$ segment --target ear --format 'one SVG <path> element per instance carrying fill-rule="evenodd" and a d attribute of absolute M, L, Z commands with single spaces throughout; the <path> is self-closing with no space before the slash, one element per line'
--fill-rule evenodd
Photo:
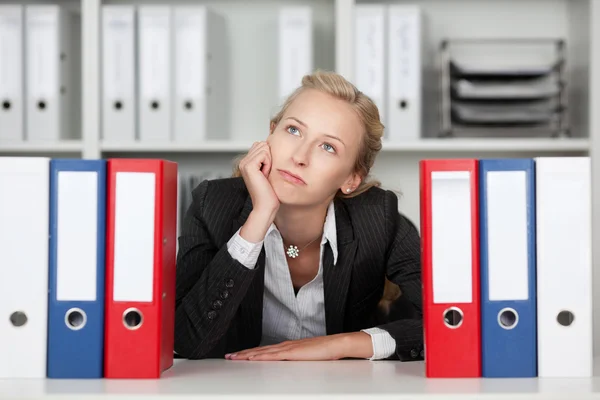
<path fill-rule="evenodd" d="M 360 184 L 362 180 L 361 176 L 357 173 L 356 172 L 351 174 L 344 184 L 340 189 L 344 194 L 349 194 L 356 190 Z"/>
<path fill-rule="evenodd" d="M 275 122 L 270 122 L 270 134 L 272 134 L 275 129 L 277 125 Z"/>

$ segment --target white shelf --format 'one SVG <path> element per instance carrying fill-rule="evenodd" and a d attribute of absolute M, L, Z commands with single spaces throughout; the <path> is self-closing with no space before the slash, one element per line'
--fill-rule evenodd
<path fill-rule="evenodd" d="M 468 152 L 478 153 L 481 152 L 510 152 L 519 153 L 528 152 L 530 153 L 539 152 L 543 153 L 548 152 L 587 152 L 590 147 L 590 143 L 588 139 L 505 139 L 489 138 L 481 139 L 451 138 L 437 139 L 434 138 L 430 139 L 424 139 L 402 143 L 398 142 L 394 143 L 384 142 L 382 152 L 428 152 L 445 153 Z"/>
<path fill-rule="evenodd" d="M 0 143 L 0 153 L 10 153 L 18 156 L 22 154 L 29 153 L 51 154 L 54 153 L 75 153 L 82 152 L 83 146 L 81 140 L 66 140 L 59 142 L 37 143 L 30 143 L 26 142 L 20 143 Z"/>
<path fill-rule="evenodd" d="M 589 378 L 509 378 L 487 379 L 479 378 L 457 379 L 436 379 L 424 377 L 424 362 L 376 361 L 361 360 L 256 362 L 210 359 L 206 360 L 175 360 L 175 365 L 164 373 L 160 379 L 87 379 L 83 380 L 53 379 L 14 379 L 0 380 L 0 398 L 53 399 L 190 399 L 281 399 L 292 398 L 297 400 L 317 397 L 323 399 L 445 399 L 506 399 L 510 400 L 551 399 L 561 400 L 566 398 L 587 399 L 600 399 L 600 378 L 596 376 Z"/>
<path fill-rule="evenodd" d="M 542 153 L 549 152 L 572 153 L 588 152 L 590 146 L 589 139 L 469 139 L 455 138 L 437 139 L 433 138 L 402 142 L 384 142 L 382 150 L 383 153 L 427 153 L 431 152 L 442 153 L 471 152 L 475 153 L 482 152 L 513 152 L 517 153 L 530 152 L 538 152 Z M 101 152 L 118 153 L 244 153 L 252 146 L 252 142 L 232 140 L 233 141 L 209 141 L 191 144 L 179 143 L 131 143 L 127 144 L 119 143 L 101 143 Z"/>

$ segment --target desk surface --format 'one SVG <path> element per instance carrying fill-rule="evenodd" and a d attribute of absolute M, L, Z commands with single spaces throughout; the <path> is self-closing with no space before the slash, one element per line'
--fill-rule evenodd
<path fill-rule="evenodd" d="M 0 399 L 153 399 L 216 398 L 220 400 L 235 399 L 282 399 L 289 398 L 300 399 L 317 397 L 329 399 L 375 398 L 388 399 L 545 399 L 600 399 L 600 376 L 582 379 L 567 378 L 559 379 L 425 379 L 423 362 L 414 362 L 351 360 L 320 362 L 258 362 L 222 360 L 176 360 L 174 365 L 158 380 L 100 380 L 0 379 Z M 596 359 L 596 372 L 600 365 Z"/>

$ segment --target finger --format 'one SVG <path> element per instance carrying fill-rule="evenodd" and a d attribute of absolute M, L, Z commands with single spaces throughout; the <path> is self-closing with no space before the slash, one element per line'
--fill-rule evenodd
<path fill-rule="evenodd" d="M 275 361 L 292 360 L 294 359 L 289 352 L 283 351 L 277 351 L 275 352 L 265 353 L 256 355 L 249 358 L 249 360 L 254 361 Z"/>
<path fill-rule="evenodd" d="M 248 349 L 231 355 L 230 354 L 230 359 L 237 360 L 241 360 L 239 359 L 245 360 L 257 355 L 272 353 L 277 352 L 286 351 L 289 347 L 288 345 L 278 344 L 273 345 L 265 346 Z"/>

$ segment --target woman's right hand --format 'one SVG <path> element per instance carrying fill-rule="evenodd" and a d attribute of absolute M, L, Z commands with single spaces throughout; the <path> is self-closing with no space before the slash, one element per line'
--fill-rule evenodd
<path fill-rule="evenodd" d="M 247 222 L 242 229 L 241 235 L 250 242 L 257 242 L 263 239 L 266 232 L 279 208 L 280 203 L 268 179 L 269 175 L 271 171 L 272 163 L 270 148 L 267 142 L 255 142 L 245 157 L 240 161 L 239 166 L 241 173 L 252 200 L 253 208 Z M 252 225 L 250 230 L 247 225 Z"/>

